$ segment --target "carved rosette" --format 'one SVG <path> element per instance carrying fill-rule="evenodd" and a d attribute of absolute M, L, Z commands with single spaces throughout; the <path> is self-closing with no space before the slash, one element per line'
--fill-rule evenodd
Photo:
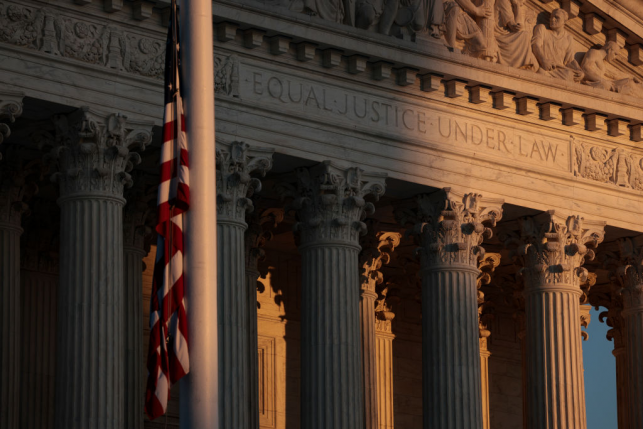
<path fill-rule="evenodd" d="M 367 226 L 363 221 L 365 216 L 374 212 L 374 205 L 364 199 L 370 195 L 376 200 L 384 194 L 386 174 L 382 173 L 368 173 L 356 167 L 340 168 L 329 161 L 325 161 L 311 168 L 298 168 L 295 173 L 296 183 L 281 183 L 276 190 L 284 197 L 290 197 L 294 199 L 289 208 L 296 211 L 298 220 L 293 230 L 300 235 L 301 245 L 326 243 L 327 244 L 348 244 L 357 245 L 359 237 L 367 232 Z"/>
<path fill-rule="evenodd" d="M 56 162 L 59 171 L 52 175 L 52 180 L 59 183 L 62 198 L 89 195 L 98 195 L 122 198 L 125 187 L 130 187 L 133 182 L 130 173 L 134 165 L 139 163 L 141 159 L 140 155 L 132 150 L 143 150 L 151 141 L 152 136 L 151 132 L 152 124 L 139 124 L 128 122 L 126 117 L 119 114 L 106 115 L 95 112 L 85 106 L 68 115 L 56 115 L 53 119 L 55 126 L 54 146 L 50 153 L 50 158 Z"/>
<path fill-rule="evenodd" d="M 418 208 L 414 216 L 405 216 L 399 211 L 398 216 L 398 221 L 404 224 L 415 223 L 410 233 L 418 238 L 420 245 L 420 251 L 422 269 L 427 270 L 448 266 L 466 266 L 477 270 L 479 261 L 484 258 L 485 252 L 481 245 L 484 239 L 493 236 L 490 227 L 495 226 L 497 221 L 502 218 L 502 208 L 503 200 L 493 199 L 485 199 L 479 194 L 472 193 L 461 195 L 447 189 L 428 195 L 422 195 L 417 198 Z"/>
<path fill-rule="evenodd" d="M 594 250 L 603 239 L 605 222 L 587 221 L 579 216 L 562 217 L 553 211 L 549 211 L 538 216 L 519 219 L 520 231 L 518 235 L 513 234 L 504 237 L 505 245 L 513 248 L 512 255 L 515 263 L 521 267 L 520 274 L 524 277 L 527 291 L 551 287 L 565 287 L 575 293 L 582 294 L 581 283 L 586 282 L 588 278 L 588 271 L 582 267 L 586 260 L 592 260 L 595 254 Z"/>
<path fill-rule="evenodd" d="M 261 191 L 261 182 L 258 178 L 252 177 L 253 173 L 262 177 L 272 168 L 272 149 L 266 149 L 252 148 L 245 143 L 236 141 L 229 143 L 217 140 L 216 160 L 217 168 L 216 174 L 217 192 L 217 209 L 218 221 L 224 220 L 245 223 L 246 213 L 252 212 L 254 208 L 251 198 L 254 193 Z"/>
<path fill-rule="evenodd" d="M 264 245 L 273 238 L 273 233 L 269 230 L 277 227 L 284 219 L 284 213 L 283 209 L 272 208 L 261 211 L 254 210 L 245 216 L 248 227 L 245 232 L 245 249 L 246 255 L 245 259 L 246 265 L 246 270 L 254 271 L 258 271 L 258 263 L 263 260 L 265 256 Z"/>

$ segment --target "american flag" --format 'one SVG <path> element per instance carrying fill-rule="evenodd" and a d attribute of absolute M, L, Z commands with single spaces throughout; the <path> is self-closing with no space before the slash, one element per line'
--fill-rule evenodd
<path fill-rule="evenodd" d="M 160 164 L 160 182 L 158 190 L 158 222 L 156 229 L 158 236 L 150 309 L 150 336 L 148 360 L 148 375 L 145 410 L 151 420 L 166 413 L 170 387 L 189 372 L 189 341 L 185 297 L 185 281 L 183 268 L 184 248 L 183 226 L 185 213 L 189 207 L 189 173 L 188 152 L 182 99 L 180 93 L 180 64 L 178 28 L 176 9 L 176 1 L 172 0 L 171 13 L 166 50 L 165 87 L 165 104 L 163 136 Z"/>

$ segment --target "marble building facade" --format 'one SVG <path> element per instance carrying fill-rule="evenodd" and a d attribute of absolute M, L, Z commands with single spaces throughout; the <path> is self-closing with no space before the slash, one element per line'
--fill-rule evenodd
<path fill-rule="evenodd" d="M 225 429 L 296 428 L 586 429 L 582 341 L 600 341 L 613 349 L 618 395 L 618 429 L 643 429 L 643 149 L 643 7 L 635 0 L 218 0 L 213 2 L 217 159 L 218 295 L 219 328 L 220 427 Z M 1 428 L 178 428 L 178 389 L 173 390 L 167 417 L 151 422 L 143 418 L 143 400 L 160 138 L 165 37 L 169 3 L 145 0 L 1 0 L 0 7 L 0 409 Z M 590 306 L 603 308 L 599 322 L 609 324 L 609 340 L 586 337 Z"/>

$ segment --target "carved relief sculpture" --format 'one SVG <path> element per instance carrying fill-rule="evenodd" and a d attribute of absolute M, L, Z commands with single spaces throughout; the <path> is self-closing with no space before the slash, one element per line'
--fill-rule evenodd
<path fill-rule="evenodd" d="M 568 17 L 567 12 L 562 9 L 555 9 L 550 16 L 550 28 L 548 29 L 542 24 L 537 25 L 534 30 L 532 45 L 533 52 L 538 61 L 540 67 L 537 72 L 568 81 L 580 82 L 583 76 L 583 72 L 574 57 L 575 52 L 573 48 L 573 39 L 572 35 L 568 33 L 565 27 Z"/>
<path fill-rule="evenodd" d="M 495 41 L 487 38 L 488 34 L 484 33 L 479 24 L 483 19 L 486 26 L 488 20 L 492 19 L 493 15 L 493 8 L 484 5 L 480 6 L 475 5 L 471 0 L 451 0 L 444 3 L 445 11 L 445 27 L 446 31 L 445 35 L 447 47 L 455 48 L 458 40 L 465 41 L 463 52 L 472 56 L 484 57 L 490 60 L 494 58 L 493 54 Z M 495 56 L 497 60 L 497 53 Z"/>
<path fill-rule="evenodd" d="M 627 151 L 621 148 L 617 148 L 611 149 L 600 146 L 592 146 L 586 143 L 579 143 L 573 142 L 574 156 L 573 170 L 574 175 L 600 182 L 611 184 L 622 187 L 643 190 L 643 157 Z"/>
<path fill-rule="evenodd" d="M 495 0 L 495 16 L 496 20 L 495 31 L 495 36 L 498 48 L 498 63 L 505 64 L 513 67 L 532 70 L 534 71 L 538 69 L 538 64 L 531 47 L 532 30 L 534 19 L 532 11 L 527 9 L 524 4 L 526 0 Z"/>
<path fill-rule="evenodd" d="M 641 83 L 637 78 L 624 77 L 620 78 L 612 71 L 607 69 L 607 65 L 613 62 L 617 58 L 620 48 L 616 41 L 609 41 L 601 49 L 590 49 L 585 55 L 581 63 L 581 67 L 584 73 L 582 83 L 590 86 L 625 94 L 632 95 L 640 95 L 643 90 Z"/>

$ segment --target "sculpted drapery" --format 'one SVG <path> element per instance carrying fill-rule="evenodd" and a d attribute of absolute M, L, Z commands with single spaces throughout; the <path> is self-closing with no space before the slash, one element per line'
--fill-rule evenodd
<path fill-rule="evenodd" d="M 527 0 L 303 0 L 303 12 L 336 22 L 387 35 L 414 40 L 417 34 L 424 33 L 435 39 L 441 39 L 450 51 L 459 51 L 466 55 L 521 69 L 529 70 L 561 80 L 580 83 L 590 86 L 634 96 L 643 89 L 642 83 L 636 78 L 625 76 L 613 70 L 614 60 L 623 47 L 612 40 L 603 46 L 591 49 L 579 57 L 580 65 L 575 58 L 579 55 L 573 36 L 565 29 L 569 15 L 564 9 L 555 9 L 550 14 L 549 24 L 536 24 L 536 11 L 527 6 Z"/>

